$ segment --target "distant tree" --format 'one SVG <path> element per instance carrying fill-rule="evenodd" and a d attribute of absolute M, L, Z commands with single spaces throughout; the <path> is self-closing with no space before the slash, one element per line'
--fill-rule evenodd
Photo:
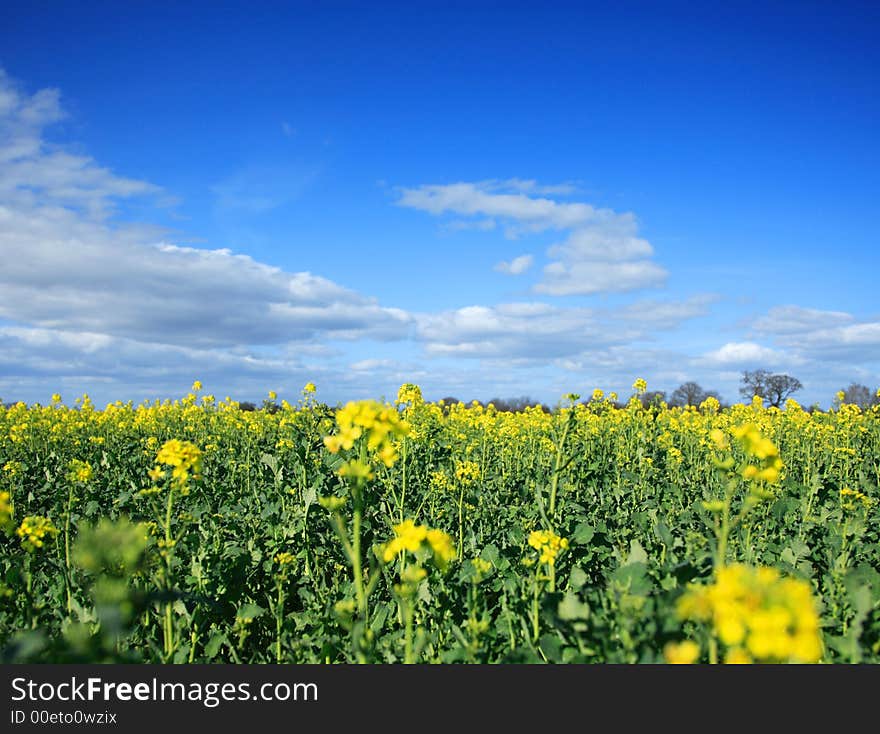
<path fill-rule="evenodd" d="M 240 410 L 248 412 L 255 411 L 257 406 L 252 402 L 247 401 L 243 401 L 238 404 Z"/>
<path fill-rule="evenodd" d="M 666 393 L 663 391 L 649 391 L 640 395 L 640 399 L 644 408 L 655 407 L 659 408 L 661 404 L 666 401 Z"/>
<path fill-rule="evenodd" d="M 448 396 L 440 399 L 437 403 L 442 403 L 442 409 L 444 414 L 448 414 L 451 406 L 462 402 L 457 398 L 452 396 Z"/>
<path fill-rule="evenodd" d="M 753 371 L 744 371 L 741 380 L 742 386 L 740 389 L 740 393 L 744 400 L 749 401 L 756 396 L 764 398 L 766 391 L 766 384 L 772 373 L 767 370 L 760 369 Z"/>
<path fill-rule="evenodd" d="M 753 371 L 744 371 L 741 383 L 740 393 L 747 401 L 757 396 L 765 400 L 773 407 L 780 407 L 785 400 L 804 386 L 797 378 L 784 374 L 774 374 L 762 369 Z"/>
<path fill-rule="evenodd" d="M 524 411 L 526 407 L 539 406 L 546 412 L 548 408 L 530 397 L 525 396 L 510 398 L 494 398 L 486 403 L 485 405 L 491 404 L 495 406 L 496 410 L 500 412 L 512 412 L 516 413 Z"/>
<path fill-rule="evenodd" d="M 835 406 L 839 408 L 841 404 L 850 404 L 855 405 L 864 410 L 873 406 L 880 402 L 880 398 L 866 386 L 862 384 L 852 383 L 842 392 L 842 398 L 839 393 L 835 398 L 834 402 Z"/>
<path fill-rule="evenodd" d="M 688 381 L 679 386 L 672 394 L 670 398 L 669 404 L 674 407 L 697 406 L 710 396 L 718 398 L 717 394 L 713 392 L 704 390 L 698 383 L 692 381 Z"/>

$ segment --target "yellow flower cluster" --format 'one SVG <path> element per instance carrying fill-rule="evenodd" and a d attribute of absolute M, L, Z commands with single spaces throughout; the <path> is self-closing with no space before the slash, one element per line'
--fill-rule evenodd
<path fill-rule="evenodd" d="M 429 481 L 429 485 L 432 490 L 440 492 L 452 490 L 452 485 L 449 477 L 442 469 L 431 473 Z"/>
<path fill-rule="evenodd" d="M 21 476 L 23 468 L 21 462 L 15 461 L 7 461 L 3 466 L 3 470 L 9 477 L 11 479 Z"/>
<path fill-rule="evenodd" d="M 0 529 L 5 529 L 11 524 L 13 509 L 11 499 L 11 494 L 7 491 L 0 491 Z"/>
<path fill-rule="evenodd" d="M 538 530 L 530 533 L 527 543 L 539 553 L 539 562 L 547 564 L 551 566 L 555 565 L 556 559 L 561 552 L 569 547 L 569 543 L 567 539 L 559 536 L 551 531 Z"/>
<path fill-rule="evenodd" d="M 746 465 L 742 471 L 743 477 L 747 479 L 758 479 L 772 483 L 778 481 L 780 472 L 783 466 L 778 449 L 771 440 L 762 435 L 758 427 L 751 422 L 731 429 L 733 435 L 738 441 L 747 455 L 758 460 L 757 465 L 752 463 Z"/>
<path fill-rule="evenodd" d="M 69 465 L 69 470 L 67 474 L 67 479 L 72 483 L 79 483 L 84 484 L 90 481 L 93 475 L 93 470 L 90 463 L 76 459 L 73 459 Z"/>
<path fill-rule="evenodd" d="M 50 519 L 42 516 L 26 516 L 16 531 L 25 550 L 33 551 L 43 547 L 46 536 L 55 537 L 59 532 Z"/>
<path fill-rule="evenodd" d="M 198 479 L 201 471 L 202 453 L 193 443 L 172 439 L 165 442 L 158 452 L 156 458 L 156 465 L 150 473 L 150 477 L 155 481 L 165 477 L 166 471 L 161 468 L 162 465 L 171 467 L 171 479 L 178 488 L 187 488 L 190 479 Z"/>
<path fill-rule="evenodd" d="M 368 450 L 377 452 L 379 460 L 389 468 L 397 461 L 397 450 L 393 443 L 393 438 L 407 436 L 410 428 L 394 408 L 374 401 L 358 401 L 348 403 L 336 413 L 337 432 L 333 435 L 324 437 L 325 447 L 332 453 L 337 453 L 342 449 L 349 450 L 360 437 L 366 436 Z"/>
<path fill-rule="evenodd" d="M 420 405 L 424 402 L 421 390 L 419 386 L 411 383 L 403 383 L 398 391 L 396 403 L 400 405 L 404 405 L 409 404 L 415 407 Z"/>
<path fill-rule="evenodd" d="M 861 492 L 844 486 L 839 492 L 842 508 L 849 510 L 855 510 L 859 505 L 866 509 L 871 507 L 876 501 Z"/>
<path fill-rule="evenodd" d="M 491 563 L 479 557 L 471 559 L 471 562 L 474 573 L 473 579 L 474 583 L 479 583 L 489 574 L 493 567 Z"/>
<path fill-rule="evenodd" d="M 412 520 L 408 519 L 393 527 L 395 536 L 382 547 L 381 552 L 383 562 L 388 563 L 395 559 L 399 554 L 408 551 L 414 553 L 424 546 L 430 548 L 435 563 L 440 569 L 445 569 L 450 562 L 455 559 L 456 555 L 453 539 L 445 532 L 435 529 L 430 529 L 425 526 L 416 525 Z"/>
<path fill-rule="evenodd" d="M 284 566 L 292 564 L 295 560 L 295 556 L 288 552 L 282 552 L 275 555 L 275 560 L 280 566 Z"/>
<path fill-rule="evenodd" d="M 462 487 L 469 487 L 475 484 L 480 478 L 481 474 L 479 465 L 472 461 L 464 461 L 456 464 L 454 473 L 457 480 Z"/>
<path fill-rule="evenodd" d="M 647 390 L 647 382 L 643 378 L 639 378 L 635 380 L 631 388 L 638 394 L 644 394 Z"/>
<path fill-rule="evenodd" d="M 677 611 L 680 618 L 711 623 L 714 635 L 727 647 L 726 662 L 767 662 L 816 663 L 822 655 L 822 649 L 817 608 L 809 585 L 804 581 L 782 576 L 776 569 L 736 564 L 720 568 L 715 582 L 707 586 L 691 585 L 679 600 Z"/>
<path fill-rule="evenodd" d="M 664 648 L 664 656 L 668 664 L 693 664 L 699 659 L 700 653 L 700 648 L 698 644 L 690 640 L 686 640 L 679 643 L 672 642 L 667 644 Z"/>

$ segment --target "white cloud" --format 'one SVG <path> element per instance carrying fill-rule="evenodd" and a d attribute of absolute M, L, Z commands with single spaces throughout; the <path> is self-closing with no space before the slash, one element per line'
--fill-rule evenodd
<path fill-rule="evenodd" d="M 855 320 L 852 315 L 844 312 L 819 310 L 791 305 L 773 307 L 767 313 L 754 321 L 752 326 L 758 333 L 783 335 L 790 334 L 797 334 L 810 331 L 849 324 Z"/>
<path fill-rule="evenodd" d="M 752 323 L 752 328 L 758 333 L 771 336 L 777 344 L 794 354 L 800 355 L 805 359 L 846 362 L 853 366 L 880 361 L 880 320 L 858 320 L 854 315 L 845 312 L 820 310 L 788 305 L 773 308 Z"/>
<path fill-rule="evenodd" d="M 498 193 L 497 188 L 478 183 L 455 183 L 446 185 L 423 185 L 416 188 L 403 188 L 397 203 L 402 206 L 418 209 L 436 215 L 451 213 L 459 215 L 497 217 L 526 223 L 537 231 L 549 229 L 569 229 L 586 223 L 597 216 L 597 211 L 591 205 L 580 203 L 559 203 L 546 198 L 533 198 L 521 193 Z"/>
<path fill-rule="evenodd" d="M 574 261 L 570 260 L 566 262 L 549 263 L 544 269 L 545 279 L 534 287 L 536 292 L 556 296 L 591 294 L 607 292 L 625 292 L 650 287 L 663 282 L 666 276 L 666 271 L 655 263 L 648 261 L 620 262 L 588 261 Z"/>
<path fill-rule="evenodd" d="M 308 342 L 316 337 L 396 339 L 407 337 L 413 320 L 402 310 L 385 308 L 373 300 L 308 272 L 290 273 L 228 250 L 199 249 L 162 242 L 160 229 L 114 224 L 108 217 L 119 198 L 158 194 L 160 189 L 148 183 L 120 177 L 85 156 L 74 156 L 44 140 L 44 127 L 62 117 L 56 90 L 45 90 L 29 96 L 18 89 L 4 75 L 0 77 L 0 160 L 6 161 L 0 168 L 0 319 L 38 329 L 130 339 L 138 342 L 204 348 Z"/>
<path fill-rule="evenodd" d="M 616 314 L 619 319 L 660 329 L 668 329 L 675 328 L 686 320 L 707 315 L 710 310 L 710 306 L 719 300 L 719 296 L 715 294 L 700 294 L 683 301 L 669 301 L 647 300 L 637 301 L 622 307 Z"/>
<path fill-rule="evenodd" d="M 529 254 L 519 256 L 508 262 L 502 261 L 496 264 L 494 269 L 499 272 L 510 275 L 520 275 L 530 269 L 533 263 L 533 256 Z"/>
<path fill-rule="evenodd" d="M 753 342 L 730 342 L 717 349 L 704 354 L 699 362 L 720 366 L 740 365 L 750 368 L 756 366 L 760 367 L 777 365 L 783 361 L 784 355 L 774 349 L 762 346 Z"/>
<path fill-rule="evenodd" d="M 538 302 L 501 304 L 493 307 L 475 305 L 435 314 L 417 315 L 417 338 L 424 342 L 426 351 L 433 355 L 488 359 L 517 359 L 546 364 L 564 358 L 593 361 L 596 351 L 615 345 L 630 344 L 639 341 L 652 341 L 658 331 L 676 328 L 684 321 L 707 314 L 711 297 L 700 296 L 683 303 L 669 302 L 639 302 L 623 309 L 564 308 Z"/>
<path fill-rule="evenodd" d="M 444 185 L 427 185 L 400 189 L 399 205 L 424 211 L 436 216 L 450 215 L 500 220 L 507 223 L 506 233 L 511 237 L 546 231 L 569 231 L 565 240 L 550 247 L 546 253 L 551 260 L 544 268 L 542 280 L 534 286 L 535 292 L 556 296 L 629 291 L 663 285 L 667 272 L 652 260 L 653 248 L 647 240 L 638 237 L 637 221 L 631 213 L 620 214 L 608 209 L 599 209 L 582 202 L 561 202 L 545 197 L 562 192 L 559 187 L 540 187 L 533 181 L 511 179 L 506 181 L 463 182 Z M 566 186 L 564 194 L 573 190 Z"/>

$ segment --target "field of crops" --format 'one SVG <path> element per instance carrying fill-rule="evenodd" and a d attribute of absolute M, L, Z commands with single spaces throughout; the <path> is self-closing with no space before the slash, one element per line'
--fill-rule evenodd
<path fill-rule="evenodd" d="M 637 396 L 618 408 L 598 390 L 586 400 L 571 394 L 556 409 L 506 413 L 477 405 L 426 403 L 415 385 L 404 385 L 393 404 L 364 401 L 333 409 L 319 402 L 310 383 L 291 404 L 272 395 L 254 412 L 201 393 L 199 384 L 182 400 L 95 408 L 85 395 L 69 408 L 55 395 L 48 406 L 0 406 L 0 644 L 4 661 L 267 662 L 587 662 L 880 662 L 880 508 L 880 410 L 844 405 L 833 411 L 808 413 L 790 400 L 783 411 L 756 403 L 721 409 L 714 399 L 692 408 L 643 407 Z"/>

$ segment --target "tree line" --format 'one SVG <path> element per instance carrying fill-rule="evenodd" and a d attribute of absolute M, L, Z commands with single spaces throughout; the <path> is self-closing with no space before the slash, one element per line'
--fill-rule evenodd
<path fill-rule="evenodd" d="M 782 408 L 787 400 L 804 388 L 799 378 L 783 373 L 773 373 L 764 369 L 742 372 L 739 393 L 745 402 L 751 402 L 757 395 L 767 407 Z M 669 394 L 661 390 L 647 391 L 637 396 L 644 407 L 660 407 L 664 404 L 670 407 L 697 407 L 709 398 L 715 398 L 722 408 L 729 407 L 717 391 L 704 389 L 698 382 L 688 381 L 681 384 Z M 838 391 L 833 400 L 833 407 L 838 408 L 844 404 L 855 405 L 864 410 L 880 404 L 880 390 L 873 391 L 865 385 L 853 382 L 846 388 Z M 491 404 L 500 412 L 521 412 L 527 407 L 538 406 L 546 412 L 550 412 L 550 407 L 527 396 L 512 398 L 494 398 L 488 401 L 474 401 L 485 407 Z M 446 406 L 460 402 L 456 397 L 447 397 L 442 400 Z M 624 403 L 612 400 L 617 407 L 623 407 Z M 814 405 L 813 410 L 819 409 Z"/>
<path fill-rule="evenodd" d="M 740 394 L 745 402 L 751 402 L 757 395 L 769 407 L 782 408 L 786 400 L 803 388 L 801 381 L 787 374 L 778 374 L 762 369 L 742 372 Z M 662 390 L 647 391 L 637 396 L 643 406 L 659 408 L 664 404 L 670 407 L 698 406 L 709 398 L 715 398 L 722 408 L 729 407 L 715 390 L 706 390 L 697 382 L 687 380 L 669 394 Z M 836 409 L 845 404 L 857 406 L 863 410 L 880 405 L 880 389 L 874 390 L 863 384 L 853 382 L 847 387 L 837 392 L 831 405 Z M 551 407 L 528 396 L 496 398 L 486 401 L 473 401 L 485 407 L 491 404 L 498 412 L 521 412 L 528 408 L 537 406 L 545 412 L 551 412 Z M 269 412 L 276 412 L 281 408 L 273 401 L 263 399 L 262 406 L 249 401 L 239 401 L 239 409 L 245 411 L 263 410 Z M 440 400 L 447 407 L 462 401 L 452 396 Z M 618 407 L 623 407 L 625 403 L 611 400 Z M 12 406 L 16 401 L 12 400 L 5 403 Z M 0 398 L 0 406 L 5 404 Z M 818 410 L 817 405 L 810 410 Z"/>

